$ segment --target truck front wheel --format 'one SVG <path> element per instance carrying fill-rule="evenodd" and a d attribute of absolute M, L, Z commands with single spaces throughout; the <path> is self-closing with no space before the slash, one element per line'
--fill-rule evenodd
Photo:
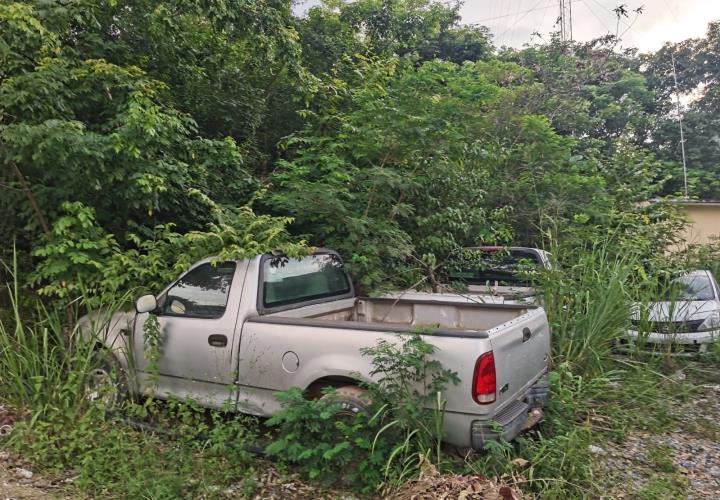
<path fill-rule="evenodd" d="M 87 402 L 94 404 L 99 404 L 107 409 L 111 409 L 121 403 L 125 398 L 127 394 L 127 385 L 125 382 L 125 374 L 120 365 L 112 354 L 98 352 L 86 375 L 84 396 Z"/>

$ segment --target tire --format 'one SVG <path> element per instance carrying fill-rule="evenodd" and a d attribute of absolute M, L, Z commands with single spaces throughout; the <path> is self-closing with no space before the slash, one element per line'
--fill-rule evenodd
<path fill-rule="evenodd" d="M 461 447 L 444 443 L 443 442 L 442 448 L 446 455 L 447 455 L 460 465 L 468 463 L 475 452 L 476 451 L 469 447 Z"/>
<path fill-rule="evenodd" d="M 320 399 L 325 399 L 340 404 L 341 408 L 336 415 L 340 416 L 354 416 L 359 414 L 370 415 L 371 402 L 367 394 L 367 392 L 356 386 L 343 386 L 336 389 L 333 393 L 325 395 Z"/>
<path fill-rule="evenodd" d="M 91 404 L 97 404 L 108 410 L 118 406 L 127 398 L 127 389 L 126 376 L 124 371 L 115 357 L 109 353 L 98 353 L 86 376 L 84 392 L 84 397 L 87 402 Z"/>

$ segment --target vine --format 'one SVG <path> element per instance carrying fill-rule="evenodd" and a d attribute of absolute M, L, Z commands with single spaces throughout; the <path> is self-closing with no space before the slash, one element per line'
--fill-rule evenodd
<path fill-rule="evenodd" d="M 159 380 L 159 362 L 163 352 L 163 340 L 159 322 L 156 314 L 149 314 L 143 326 L 143 332 L 144 356 L 147 362 L 146 372 L 150 375 L 149 380 L 156 384 Z"/>

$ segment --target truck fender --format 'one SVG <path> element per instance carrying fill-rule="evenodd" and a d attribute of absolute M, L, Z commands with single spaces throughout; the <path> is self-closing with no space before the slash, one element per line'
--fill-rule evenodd
<path fill-rule="evenodd" d="M 297 386 L 305 389 L 307 394 L 313 397 L 318 397 L 322 388 L 329 386 L 338 388 L 344 386 L 357 386 L 373 382 L 368 374 L 360 370 L 353 370 L 342 368 L 324 368 L 330 366 L 350 366 L 357 365 L 357 360 L 338 360 L 336 355 L 330 359 L 325 357 L 313 360 L 310 366 L 303 370 L 303 377 L 298 381 Z"/>
<path fill-rule="evenodd" d="M 128 369 L 130 362 L 128 353 L 130 348 L 136 313 L 132 312 L 118 312 L 112 313 L 107 310 L 99 310 L 82 317 L 76 325 L 75 331 L 83 341 L 93 343 L 99 348 L 104 348 L 111 352 L 123 369 Z"/>

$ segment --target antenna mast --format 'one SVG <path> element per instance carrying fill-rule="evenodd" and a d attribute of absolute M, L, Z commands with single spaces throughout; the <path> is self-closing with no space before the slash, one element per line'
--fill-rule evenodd
<path fill-rule="evenodd" d="M 560 33 L 561 41 L 565 42 L 573 40 L 572 23 L 572 0 L 558 0 L 560 13 L 558 19 L 560 26 Z"/>
<path fill-rule="evenodd" d="M 686 156 L 684 144 L 684 133 L 683 128 L 681 108 L 675 62 L 674 57 L 674 53 L 671 53 L 671 58 L 675 88 L 677 112 L 680 134 L 680 139 L 683 165 L 684 187 L 684 194 L 685 200 L 688 200 L 688 182 L 687 175 Z"/>

